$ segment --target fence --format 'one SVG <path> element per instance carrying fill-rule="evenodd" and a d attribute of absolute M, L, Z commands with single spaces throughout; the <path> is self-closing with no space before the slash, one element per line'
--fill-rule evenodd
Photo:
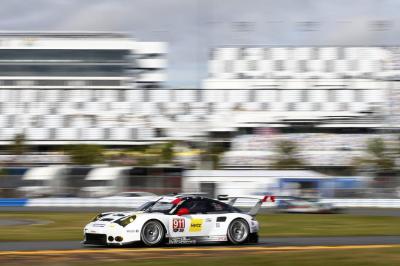
<path fill-rule="evenodd" d="M 104 199 L 94 198 L 46 198 L 28 199 L 4 198 L 0 200 L 0 207 L 110 207 L 134 209 L 140 206 L 150 199 L 110 199 L 102 198 Z M 330 203 L 338 207 L 361 207 L 384 208 L 400 208 L 400 199 L 346 199 L 328 198 L 321 201 L 325 203 Z M 238 199 L 234 206 L 241 207 L 250 207 L 254 206 L 255 200 L 249 199 Z M 267 202 L 263 204 L 263 208 L 273 208 L 276 204 L 271 202 Z"/>

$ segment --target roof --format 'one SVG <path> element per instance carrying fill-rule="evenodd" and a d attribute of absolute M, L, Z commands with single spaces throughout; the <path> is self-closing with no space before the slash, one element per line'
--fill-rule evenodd
<path fill-rule="evenodd" d="M 263 170 L 241 169 L 233 170 L 191 170 L 185 171 L 184 175 L 188 177 L 210 177 L 208 178 L 217 177 L 261 177 L 259 178 L 266 177 L 291 178 L 291 179 L 296 178 L 331 178 L 328 176 L 314 171 L 304 170 Z"/>
<path fill-rule="evenodd" d="M 49 180 L 53 179 L 59 175 L 60 175 L 62 170 L 66 168 L 62 166 L 50 166 L 48 167 L 38 167 L 29 169 L 23 176 L 23 180 Z"/>
<path fill-rule="evenodd" d="M 87 176 L 85 180 L 113 180 L 118 178 L 121 176 L 121 172 L 125 170 L 131 168 L 129 167 L 103 167 L 99 168 L 96 168 L 90 171 Z"/>
<path fill-rule="evenodd" d="M 92 31 L 4 31 L 0 31 L 0 37 L 36 37 L 59 38 L 82 38 L 86 37 L 95 38 L 129 38 L 128 34 L 120 32 L 114 32 Z"/>

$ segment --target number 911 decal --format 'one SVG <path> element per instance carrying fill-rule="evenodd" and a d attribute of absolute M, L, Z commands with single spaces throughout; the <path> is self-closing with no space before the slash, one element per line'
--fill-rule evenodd
<path fill-rule="evenodd" d="M 183 218 L 174 218 L 172 223 L 173 227 L 173 232 L 184 232 L 185 224 L 185 219 Z"/>

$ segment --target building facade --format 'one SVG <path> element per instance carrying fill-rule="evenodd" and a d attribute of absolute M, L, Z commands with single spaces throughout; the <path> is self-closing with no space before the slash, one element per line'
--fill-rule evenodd
<path fill-rule="evenodd" d="M 136 94 L 141 90 L 165 87 L 166 75 L 166 44 L 159 42 L 139 42 L 122 34 L 106 33 L 14 33 L 0 34 L 0 143 L 5 144 L 17 134 L 24 133 L 30 145 L 63 144 L 75 141 L 91 141 L 145 139 L 148 133 L 146 127 L 133 123 L 126 126 L 119 126 L 127 119 L 121 115 L 132 114 L 132 102 L 142 101 Z"/>
<path fill-rule="evenodd" d="M 348 124 L 353 127 L 367 127 L 374 128 L 383 127 L 385 122 L 385 114 L 389 113 L 388 98 L 393 83 L 387 78 L 396 74 L 393 68 L 393 53 L 389 48 L 383 47 L 223 47 L 212 50 L 209 65 L 209 77 L 204 83 L 204 89 L 229 90 L 225 94 L 230 94 L 231 101 L 241 101 L 240 98 L 247 99 L 243 102 L 253 102 L 260 105 L 259 110 L 267 111 L 259 122 L 267 122 L 271 124 L 290 123 L 304 123 L 319 127 L 344 127 Z"/>
<path fill-rule="evenodd" d="M 297 131 L 309 133 L 343 130 L 362 133 L 366 131 L 376 132 L 384 128 L 396 128 L 400 96 L 397 80 L 397 53 L 395 48 L 381 47 L 220 47 L 211 51 L 209 62 L 209 77 L 203 81 L 203 89 L 166 89 L 167 44 L 159 42 L 139 42 L 123 34 L 103 33 L 9 33 L 0 35 L 0 145 L 8 145 L 17 134 L 24 133 L 30 145 L 61 145 L 77 143 L 94 143 L 104 145 L 136 145 L 168 140 L 202 140 L 206 137 L 215 136 L 226 141 L 237 135 L 254 132 L 261 128 L 277 128 L 281 131 Z"/>
<path fill-rule="evenodd" d="M 280 141 L 287 140 L 295 142 L 299 146 L 297 156 L 304 164 L 314 167 L 340 167 L 353 165 L 355 159 L 365 156 L 367 142 L 375 138 L 382 138 L 390 148 L 398 145 L 398 137 L 391 133 L 398 131 L 400 89 L 399 85 L 398 48 L 392 47 L 361 47 L 353 46 L 331 47 L 286 47 L 269 46 L 265 47 L 220 47 L 213 50 L 210 54 L 208 78 L 204 81 L 204 91 L 214 91 L 216 100 L 234 103 L 232 120 L 225 120 L 225 128 L 234 120 L 234 128 L 250 128 L 246 133 L 232 138 L 231 149 L 222 156 L 221 164 L 226 167 L 265 167 L 272 164 L 278 153 L 277 146 Z"/>

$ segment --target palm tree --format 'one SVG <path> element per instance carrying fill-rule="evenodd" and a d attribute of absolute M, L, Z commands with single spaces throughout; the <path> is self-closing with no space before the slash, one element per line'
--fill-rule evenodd
<path fill-rule="evenodd" d="M 367 141 L 366 153 L 365 157 L 359 158 L 355 160 L 355 168 L 366 168 L 372 170 L 377 176 L 381 173 L 389 172 L 393 170 L 395 165 L 394 161 L 389 152 L 384 142 L 381 138 L 375 138 Z"/>

